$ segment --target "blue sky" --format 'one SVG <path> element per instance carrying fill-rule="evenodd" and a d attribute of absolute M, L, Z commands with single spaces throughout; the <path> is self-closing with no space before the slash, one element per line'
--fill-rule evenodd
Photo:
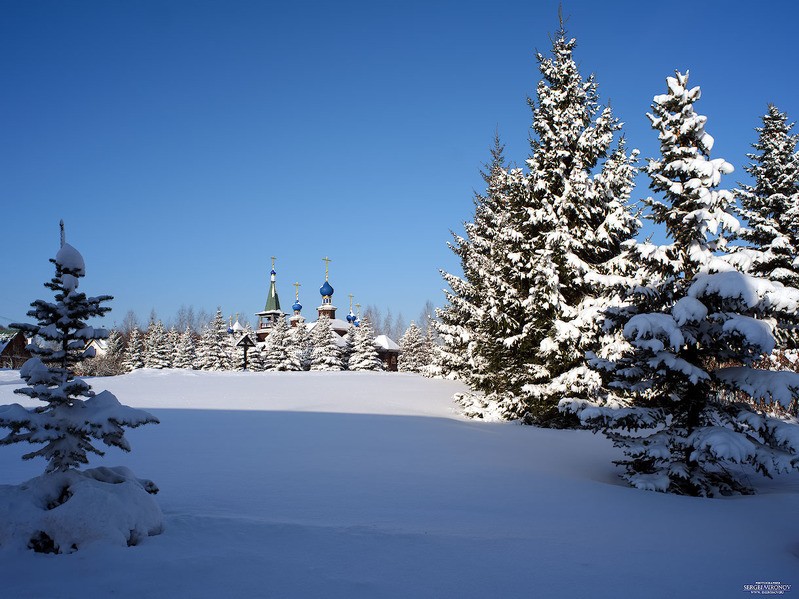
<path fill-rule="evenodd" d="M 284 305 L 289 306 L 298 280 L 307 317 L 319 303 L 325 256 L 329 256 L 335 304 L 345 313 L 350 292 L 360 301 L 415 319 L 427 299 L 441 306 L 443 284 L 437 269 L 458 270 L 457 262 L 446 246 L 450 232 L 471 216 L 473 190 L 482 187 L 478 171 L 497 127 L 506 144 L 508 157 L 521 164 L 527 156 L 531 114 L 526 102 L 540 79 L 533 51 L 548 52 L 557 23 L 557 2 L 407 2 L 7 1 L 0 3 L 0 191 L 2 234 L 0 325 L 23 318 L 32 299 L 50 297 L 41 284 L 53 274 L 49 259 L 58 249 L 58 219 L 66 220 L 68 240 L 85 255 L 88 273 L 81 286 L 89 294 L 110 293 L 116 297 L 106 324 L 121 320 L 130 308 L 144 321 L 152 308 L 167 321 L 181 305 L 252 314 L 265 305 L 271 255 L 277 256 L 278 288 Z M 568 32 L 579 40 L 575 54 L 583 74 L 596 73 L 602 103 L 610 101 L 629 142 L 646 156 L 656 156 L 658 142 L 645 117 L 653 95 L 665 92 L 665 78 L 676 69 L 691 70 L 691 83 L 704 89 L 696 110 L 708 116 L 707 130 L 717 139 L 713 157 L 723 157 L 737 167 L 725 186 L 745 179 L 746 154 L 769 101 L 799 120 L 796 30 L 799 14 L 794 2 L 587 2 L 564 2 Z M 647 197 L 646 180 L 641 180 L 633 198 Z"/>

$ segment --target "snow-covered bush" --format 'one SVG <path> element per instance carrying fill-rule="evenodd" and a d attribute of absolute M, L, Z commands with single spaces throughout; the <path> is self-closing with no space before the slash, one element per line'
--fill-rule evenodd
<path fill-rule="evenodd" d="M 44 476 L 4 492 L 28 498 L 35 506 L 42 493 L 49 493 L 55 488 L 61 489 L 54 499 L 63 509 L 49 520 L 58 520 L 51 529 L 40 525 L 34 532 L 38 536 L 25 539 L 27 527 L 33 521 L 27 508 L 13 503 L 2 519 L 1 544 L 4 538 L 13 544 L 26 542 L 35 549 L 67 551 L 79 546 L 85 520 L 103 521 L 131 517 L 135 522 L 125 532 L 146 530 L 148 534 L 160 530 L 159 509 L 151 498 L 147 508 L 142 508 L 141 492 L 158 492 L 154 484 L 117 487 L 112 491 L 101 485 L 116 485 L 105 476 L 74 470 L 88 463 L 88 454 L 104 455 L 94 441 L 126 451 L 131 450 L 123 429 L 159 421 L 149 413 L 123 405 L 107 390 L 96 395 L 87 382 L 75 377 L 75 367 L 81 359 L 86 341 L 107 338 L 107 331 L 87 325 L 85 319 L 105 314 L 110 308 L 102 306 L 111 296 L 88 297 L 78 290 L 79 279 L 85 275 L 84 259 L 79 252 L 64 240 L 62 223 L 61 247 L 53 261 L 56 271 L 55 276 L 45 286 L 55 293 L 55 303 L 36 299 L 27 315 L 36 319 L 37 324 L 12 324 L 36 340 L 27 347 L 33 355 L 20 370 L 20 375 L 27 385 L 14 391 L 46 404 L 30 410 L 18 404 L 0 406 L 0 426 L 10 429 L 9 434 L 0 440 L 0 444 L 27 443 L 44 446 L 24 455 L 23 459 L 42 457 L 48 460 Z M 94 500 L 72 502 L 73 496 L 91 497 L 82 481 L 87 477 L 96 479 L 95 493 L 111 493 L 120 500 L 116 503 Z M 137 524 L 135 514 L 143 509 L 147 514 L 146 522 Z"/>
<path fill-rule="evenodd" d="M 129 469 L 122 467 L 108 468 L 102 467 L 80 471 L 72 469 L 39 476 L 21 485 L 0 485 L 0 547 L 19 550 L 31 549 L 43 553 L 71 553 L 90 543 L 100 541 L 123 547 L 135 545 L 148 536 L 160 534 L 163 529 L 163 515 L 151 495 L 158 490 L 151 481 L 137 479 Z"/>

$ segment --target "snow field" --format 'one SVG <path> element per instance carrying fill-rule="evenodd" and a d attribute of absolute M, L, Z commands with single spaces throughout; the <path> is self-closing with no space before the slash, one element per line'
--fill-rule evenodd
<path fill-rule="evenodd" d="M 611 461 L 621 456 L 604 437 L 583 431 L 559 431 L 464 420 L 450 398 L 464 387 L 456 383 L 397 373 L 246 373 L 143 370 L 123 376 L 88 380 L 98 392 L 106 388 L 126 404 L 153 412 L 162 422 L 126 432 L 134 452 L 126 454 L 111 448 L 106 459 L 93 460 L 90 466 L 121 465 L 157 482 L 166 524 L 165 532 L 128 549 L 96 545 L 62 557 L 0 549 L 3 597 L 533 597 L 728 597 L 740 594 L 744 585 L 767 579 L 795 584 L 799 555 L 799 475 L 762 482 L 754 476 L 759 496 L 711 500 L 665 495 L 626 488 Z M 41 473 L 45 463 L 18 459 L 28 448 L 12 446 L 0 450 L 0 484 L 17 484 Z M 16 371 L 0 371 L 0 405 L 27 399 L 11 392 L 20 382 Z"/>

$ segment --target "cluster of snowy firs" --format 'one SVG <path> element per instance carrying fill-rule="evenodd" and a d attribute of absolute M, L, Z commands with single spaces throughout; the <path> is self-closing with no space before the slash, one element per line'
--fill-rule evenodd
<path fill-rule="evenodd" d="M 161 321 L 152 321 L 145 333 L 134 327 L 126 338 L 119 332 L 111 330 L 107 343 L 107 351 L 102 355 L 86 359 L 79 365 L 80 373 L 88 375 L 115 375 L 141 368 L 172 368 L 216 371 L 244 369 L 244 349 L 239 344 L 245 334 L 254 340 L 256 335 L 249 325 L 241 331 L 230 331 L 220 308 L 212 320 L 198 336 L 188 326 L 181 334 L 174 329 L 166 330 Z M 322 317 L 311 328 L 303 321 L 290 328 L 283 317 L 278 319 L 264 342 L 258 343 L 247 351 L 247 369 L 251 371 L 375 371 L 384 369 L 378 354 L 373 329 L 368 318 L 364 318 L 358 327 L 351 325 L 342 340 L 331 328 L 329 318 Z M 434 342 L 430 335 L 423 336 L 417 324 L 412 323 L 400 339 L 399 371 L 429 374 Z"/>
<path fill-rule="evenodd" d="M 61 247 L 53 261 L 57 272 L 45 286 L 55 293 L 55 302 L 36 300 L 27 314 L 37 320 L 36 324 L 11 324 L 34 339 L 27 347 L 33 355 L 19 371 L 27 386 L 14 391 L 44 403 L 30 410 L 18 404 L 0 406 L 0 427 L 11 429 L 0 444 L 29 443 L 40 447 L 24 455 L 23 459 L 43 457 L 47 462 L 45 474 L 18 486 L 0 486 L 0 547 L 30 548 L 40 552 L 70 552 L 99 539 L 123 545 L 134 545 L 144 536 L 160 533 L 163 526 L 161 510 L 151 496 L 159 491 L 152 481 L 138 479 L 126 468 L 77 469 L 88 462 L 90 454 L 103 455 L 96 442 L 128 451 L 130 447 L 124 435 L 124 428 L 159 422 L 147 412 L 123 405 L 108 390 L 96 394 L 89 384 L 74 375 L 87 342 L 108 337 L 108 331 L 86 324 L 88 318 L 103 315 L 111 309 L 103 305 L 111 296 L 88 297 L 78 290 L 78 280 L 86 274 L 81 254 L 65 241 L 62 228 Z"/>
<path fill-rule="evenodd" d="M 637 151 L 628 152 L 623 138 L 613 143 L 622 126 L 608 107 L 600 107 L 594 78 L 582 79 L 572 55 L 575 44 L 562 29 L 553 39 L 553 57 L 537 56 L 542 77 L 534 99 L 531 150 L 525 170 L 507 167 L 498 138 L 484 176 L 488 190 L 477 197 L 474 218 L 451 246 L 461 261 L 463 276 L 442 273 L 451 289 L 436 325 L 443 345 L 438 357 L 440 369 L 467 382 L 474 392 L 459 397 L 469 414 L 479 417 L 513 419 L 549 427 L 584 426 L 603 432 L 624 452 L 623 477 L 637 488 L 705 496 L 752 491 L 743 472 L 750 467 L 767 476 L 799 468 L 799 428 L 794 420 L 799 374 L 775 367 L 781 361 L 764 359 L 797 346 L 796 327 L 799 304 L 799 157 L 786 115 L 770 105 L 746 169 L 755 183 L 723 190 L 722 180 L 734 167 L 722 158 L 710 158 L 714 140 L 706 130 L 706 117 L 694 111 L 701 89 L 689 86 L 687 73 L 667 78 L 667 93 L 655 96 L 648 119 L 659 138 L 661 157 L 645 161 L 651 189 L 662 199 L 647 198 L 640 213 L 629 205 L 637 171 Z M 643 217 L 664 226 L 672 242 L 666 245 L 635 241 Z"/>

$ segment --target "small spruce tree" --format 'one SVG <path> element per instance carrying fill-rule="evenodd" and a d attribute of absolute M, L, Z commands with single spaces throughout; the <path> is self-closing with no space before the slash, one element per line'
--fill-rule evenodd
<path fill-rule="evenodd" d="M 310 370 L 317 371 L 339 371 L 343 369 L 339 349 L 334 336 L 336 334 L 331 328 L 330 319 L 323 316 L 318 319 L 311 332 L 311 342 L 312 348 Z"/>
<path fill-rule="evenodd" d="M 375 344 L 375 336 L 369 319 L 365 317 L 360 323 L 355 336 L 355 344 L 349 362 L 349 369 L 353 371 L 379 371 L 384 368 L 378 354 Z"/>
<path fill-rule="evenodd" d="M 145 354 L 144 342 L 140 329 L 133 327 L 130 332 L 127 347 L 124 354 L 123 365 L 127 371 L 132 371 L 137 369 L 144 368 L 145 364 L 144 358 Z"/>
<path fill-rule="evenodd" d="M 172 364 L 172 358 L 174 353 L 174 349 L 171 345 L 167 332 L 159 319 L 151 322 L 146 335 L 145 342 L 145 367 L 150 368 L 161 369 L 170 368 Z"/>
<path fill-rule="evenodd" d="M 221 371 L 231 369 L 230 342 L 227 327 L 221 308 L 218 308 L 214 317 L 205 328 L 201 337 L 197 355 L 199 366 L 202 370 Z"/>
<path fill-rule="evenodd" d="M 195 367 L 196 355 L 194 336 L 190 326 L 187 325 L 184 331 L 180 335 L 175 352 L 175 356 L 173 364 L 174 368 L 187 369 L 192 369 Z"/>
<path fill-rule="evenodd" d="M 401 351 L 398 362 L 398 370 L 402 372 L 413 372 L 420 373 L 429 363 L 429 357 L 426 350 L 425 340 L 416 324 L 412 321 L 408 328 L 403 335 L 399 343 Z"/>
<path fill-rule="evenodd" d="M 159 422 L 152 414 L 123 405 L 107 390 L 96 395 L 86 382 L 75 376 L 75 367 L 81 359 L 86 341 L 107 338 L 107 330 L 88 325 L 84 320 L 105 315 L 111 308 L 101 305 L 113 298 L 108 295 L 89 297 L 78 290 L 79 279 L 85 276 L 85 264 L 82 256 L 75 248 L 65 242 L 62 223 L 61 247 L 52 262 L 55 266 L 55 276 L 44 285 L 55 294 L 55 301 L 35 300 L 27 315 L 35 319 L 37 324 L 11 324 L 35 339 L 27 348 L 34 356 L 23 365 L 19 372 L 26 385 L 14 392 L 42 401 L 45 405 L 30 410 L 16 404 L 0 407 L 0 426 L 11 429 L 10 433 L 0 441 L 2 445 L 24 442 L 45 445 L 39 449 L 24 455 L 23 460 L 42 456 L 47 462 L 46 472 L 63 472 L 88 463 L 88 454 L 104 455 L 95 445 L 94 440 L 129 452 L 130 447 L 124 436 L 124 428 Z"/>

